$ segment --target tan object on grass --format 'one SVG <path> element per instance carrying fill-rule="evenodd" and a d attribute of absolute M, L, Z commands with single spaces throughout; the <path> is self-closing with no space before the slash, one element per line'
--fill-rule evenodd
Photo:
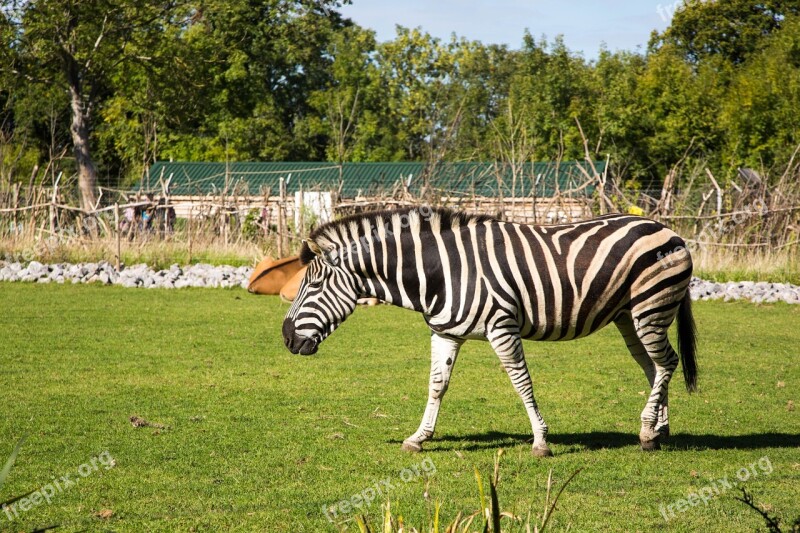
<path fill-rule="evenodd" d="M 307 267 L 303 266 L 300 270 L 296 272 L 294 276 L 281 288 L 280 293 L 281 298 L 290 302 L 296 298 L 298 291 L 306 272 Z"/>
<path fill-rule="evenodd" d="M 281 298 L 291 303 L 296 297 L 300 286 L 304 278 L 307 268 L 304 266 L 287 282 L 281 290 L 280 293 Z M 373 306 L 379 304 L 380 300 L 376 298 L 358 298 L 357 305 Z"/>
<path fill-rule="evenodd" d="M 269 257 L 261 261 L 254 270 L 249 281 L 248 287 L 248 291 L 255 294 L 274 295 L 279 294 L 282 288 L 303 266 L 300 262 L 299 256 L 295 256 L 274 260 Z"/>
<path fill-rule="evenodd" d="M 276 261 L 268 257 L 259 263 L 254 270 L 248 286 L 248 291 L 257 294 L 278 294 L 286 301 L 292 302 L 296 297 L 308 267 L 301 265 L 298 257 L 285 258 Z M 361 305 L 374 306 L 381 302 L 376 298 L 360 298 L 357 303 Z"/>

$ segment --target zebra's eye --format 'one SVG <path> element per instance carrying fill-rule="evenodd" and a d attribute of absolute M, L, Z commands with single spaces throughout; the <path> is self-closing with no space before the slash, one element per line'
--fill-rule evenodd
<path fill-rule="evenodd" d="M 322 279 L 318 279 L 316 280 L 310 280 L 308 283 L 309 287 L 315 288 L 319 288 L 322 284 L 323 280 Z"/>

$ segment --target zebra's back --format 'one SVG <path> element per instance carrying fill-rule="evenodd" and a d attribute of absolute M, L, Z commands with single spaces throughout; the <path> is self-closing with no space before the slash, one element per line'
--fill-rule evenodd
<path fill-rule="evenodd" d="M 488 323 L 497 320 L 516 321 L 521 336 L 536 340 L 569 340 L 587 335 L 605 326 L 621 312 L 631 311 L 641 294 L 647 293 L 649 300 L 661 290 L 664 305 L 678 305 L 691 277 L 691 260 L 682 239 L 660 223 L 645 218 L 625 215 L 610 215 L 580 223 L 545 226 L 524 225 L 488 220 L 455 228 L 451 239 L 439 244 L 439 251 L 450 265 L 449 271 L 461 279 L 443 279 L 448 295 L 437 302 L 428 321 L 435 330 L 463 336 L 481 336 Z"/>

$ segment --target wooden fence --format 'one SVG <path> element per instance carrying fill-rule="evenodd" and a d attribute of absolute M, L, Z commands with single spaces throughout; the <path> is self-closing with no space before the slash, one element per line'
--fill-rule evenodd
<path fill-rule="evenodd" d="M 546 224 L 578 221 L 609 212 L 628 212 L 650 216 L 673 227 L 690 242 L 705 246 L 739 249 L 797 249 L 800 236 L 800 169 L 794 166 L 769 187 L 766 179 L 750 174 L 722 185 L 709 170 L 697 173 L 683 189 L 675 189 L 677 172 L 669 174 L 660 191 L 624 190 L 604 174 L 586 172 L 585 184 L 549 197 L 494 198 L 435 193 L 418 199 L 401 187 L 380 196 L 341 199 L 333 190 L 329 218 L 370 210 L 425 204 L 494 215 L 512 222 Z M 240 190 L 200 196 L 171 196 L 167 188 L 148 194 L 133 194 L 111 189 L 101 189 L 100 200 L 93 209 L 81 209 L 69 201 L 59 185 L 60 177 L 49 187 L 28 187 L 24 194 L 19 183 L 0 191 L 0 239 L 37 241 L 68 236 L 84 239 L 114 239 L 116 248 L 115 261 L 119 264 L 121 243 L 125 240 L 138 241 L 176 238 L 177 230 L 190 249 L 199 236 L 224 243 L 245 239 L 268 244 L 280 256 L 291 253 L 320 217 L 306 210 L 302 190 L 298 196 L 287 194 L 282 186 L 279 191 L 261 190 L 256 195 Z M 591 185 L 596 189 L 593 195 L 580 194 Z"/>

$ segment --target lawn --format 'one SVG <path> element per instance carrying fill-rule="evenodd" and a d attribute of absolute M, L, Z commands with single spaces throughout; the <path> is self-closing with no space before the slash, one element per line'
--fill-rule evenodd
<path fill-rule="evenodd" d="M 671 391 L 671 441 L 662 451 L 646 454 L 638 449 L 639 414 L 644 405 L 646 381 L 613 326 L 579 342 L 526 344 L 539 403 L 550 428 L 553 459 L 531 457 L 527 415 L 488 343 L 465 343 L 441 412 L 436 439 L 418 456 L 402 452 L 399 444 L 417 428 L 426 401 L 430 342 L 421 316 L 388 306 L 360 309 L 311 357 L 292 356 L 283 346 L 279 329 L 287 306 L 276 298 L 251 296 L 242 290 L 135 290 L 113 287 L 0 284 L 0 402 L 0 467 L 20 437 L 29 436 L 0 495 L 0 500 L 51 485 L 49 500 L 0 513 L 0 531 L 26 531 L 58 523 L 64 530 L 167 531 L 179 530 L 304 531 L 337 530 L 323 512 L 333 506 L 340 527 L 356 530 L 352 517 L 364 513 L 376 524 L 387 500 L 407 524 L 426 529 L 438 501 L 443 522 L 481 507 L 474 472 L 476 466 L 487 483 L 497 449 L 503 448 L 499 494 L 501 509 L 534 522 L 543 510 L 549 469 L 557 488 L 577 469 L 583 468 L 564 492 L 550 525 L 556 530 L 697 531 L 752 531 L 764 522 L 736 499 L 745 485 L 758 503 L 788 521 L 800 515 L 800 329 L 800 307 L 696 302 L 694 307 L 699 333 L 700 393 L 688 395 L 677 375 Z M 524 530 L 506 519 L 508 530 Z"/>

